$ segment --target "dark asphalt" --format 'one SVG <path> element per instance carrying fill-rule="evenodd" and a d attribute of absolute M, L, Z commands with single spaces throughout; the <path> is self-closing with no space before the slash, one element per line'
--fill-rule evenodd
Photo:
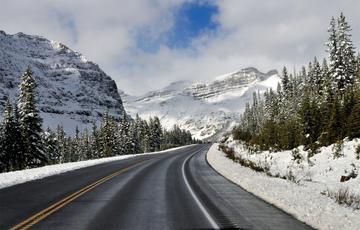
<path fill-rule="evenodd" d="M 172 151 L 167 153 L 142 156 L 85 168 L 6 188 L 0 190 L 0 229 L 8 229 L 22 221 L 90 184 L 115 172 L 138 162 L 147 161 L 134 167 L 123 173 L 112 178 L 79 197 L 32 226 L 33 229 L 210 229 L 217 226 L 222 228 L 261 229 L 311 229 L 309 227 L 273 206 L 250 194 L 216 173 L 205 161 L 205 154 L 211 145 L 195 145 Z"/>

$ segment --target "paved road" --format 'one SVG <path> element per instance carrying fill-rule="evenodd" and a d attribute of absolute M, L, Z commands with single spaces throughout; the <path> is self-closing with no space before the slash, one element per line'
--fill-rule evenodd
<path fill-rule="evenodd" d="M 181 149 L 172 151 L 167 153 L 144 156 L 108 163 L 81 169 L 14 186 L 0 190 L 0 229 L 8 229 L 15 226 L 14 230 L 30 228 L 39 229 L 201 229 L 224 228 L 259 229 L 311 229 L 282 211 L 243 190 L 216 173 L 205 161 L 205 154 L 211 145 L 194 145 Z"/>

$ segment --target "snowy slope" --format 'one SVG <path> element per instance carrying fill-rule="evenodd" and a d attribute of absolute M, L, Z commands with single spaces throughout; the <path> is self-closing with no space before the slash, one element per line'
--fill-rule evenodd
<path fill-rule="evenodd" d="M 20 77 L 27 67 L 30 66 L 34 72 L 34 76 L 38 84 L 39 104 L 41 115 L 44 120 L 44 129 L 48 126 L 55 128 L 58 124 L 62 124 L 68 133 L 73 133 L 77 124 L 80 129 L 90 126 L 92 121 L 99 121 L 103 113 L 108 110 L 108 112 L 118 118 L 124 111 L 121 99 L 114 81 L 100 69 L 98 65 L 88 60 L 80 54 L 73 51 L 64 45 L 55 41 L 51 41 L 39 36 L 33 36 L 20 33 L 13 35 L 9 35 L 0 30 L 0 112 L 2 113 L 5 100 L 9 96 L 14 100 L 18 92 L 18 85 L 20 81 Z"/>
<path fill-rule="evenodd" d="M 266 172 L 257 172 L 249 168 L 243 166 L 226 157 L 224 153 L 219 151 L 216 143 L 208 152 L 207 159 L 211 166 L 224 176 L 238 184 L 245 189 L 273 204 L 293 215 L 297 218 L 309 224 L 317 229 L 358 229 L 360 222 L 360 175 L 345 182 L 340 182 L 340 178 L 344 175 L 359 174 L 360 166 L 360 160 L 356 159 L 355 148 L 359 145 L 360 141 L 357 139 L 351 141 L 345 140 L 339 158 L 334 158 L 334 145 L 320 148 L 319 153 L 313 156 L 307 161 L 307 152 L 301 147 L 297 148 L 303 159 L 298 161 L 293 159 L 291 151 L 273 152 L 266 151 L 255 153 L 248 152 L 240 143 L 229 138 L 225 145 L 233 148 L 237 157 L 250 162 L 266 170 Z M 329 192 L 334 194 L 340 191 L 347 191 L 351 194 L 358 197 L 357 201 L 348 206 L 344 204 L 341 205 L 335 202 L 334 197 L 329 196 Z"/>
<path fill-rule="evenodd" d="M 231 129 L 243 111 L 246 103 L 252 100 L 253 92 L 263 92 L 270 87 L 275 88 L 279 82 L 279 78 L 277 72 L 273 70 L 265 74 L 260 72 L 254 68 L 246 68 L 238 71 L 217 77 L 212 82 L 206 83 L 186 81 L 181 81 L 175 82 L 164 88 L 159 90 L 150 92 L 144 95 L 137 97 L 132 96 L 121 93 L 126 111 L 133 116 L 137 113 L 141 116 L 146 117 L 155 115 L 160 117 L 163 125 L 167 128 L 172 128 L 175 123 L 182 128 L 189 130 L 197 139 L 216 138 L 222 133 Z"/>

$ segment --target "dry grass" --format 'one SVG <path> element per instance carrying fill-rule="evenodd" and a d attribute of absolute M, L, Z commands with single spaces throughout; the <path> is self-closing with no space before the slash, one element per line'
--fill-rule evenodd
<path fill-rule="evenodd" d="M 234 149 L 223 144 L 220 144 L 218 149 L 225 153 L 226 156 L 230 159 L 242 165 L 242 166 L 250 168 L 255 171 L 260 172 L 266 172 L 266 174 L 269 170 L 269 168 L 263 167 L 260 166 L 253 162 L 243 158 L 235 153 Z"/>
<path fill-rule="evenodd" d="M 352 194 L 354 193 L 350 192 L 348 188 L 342 188 L 337 191 L 332 191 L 328 189 L 328 190 L 322 192 L 321 194 L 325 195 L 336 201 L 337 203 L 341 205 L 345 205 L 353 208 L 357 210 L 359 210 L 360 208 L 360 195 Z"/>

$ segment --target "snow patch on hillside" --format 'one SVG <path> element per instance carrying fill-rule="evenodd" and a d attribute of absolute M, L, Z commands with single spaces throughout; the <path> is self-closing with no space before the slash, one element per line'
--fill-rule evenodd
<path fill-rule="evenodd" d="M 336 192 L 340 189 L 349 189 L 350 192 L 356 195 L 360 195 L 360 176 L 343 183 L 340 182 L 341 175 L 349 175 L 353 169 L 353 164 L 358 170 L 360 167 L 360 161 L 355 158 L 355 147 L 359 144 L 359 140 L 349 141 L 345 142 L 342 152 L 343 156 L 339 158 L 333 158 L 333 145 L 331 146 L 322 148 L 320 152 L 310 159 L 311 164 L 304 160 L 299 163 L 292 160 L 291 151 L 287 151 L 272 153 L 266 151 L 255 154 L 251 154 L 235 141 L 230 140 L 227 145 L 233 147 L 236 153 L 243 158 L 251 161 L 262 167 L 268 167 L 268 173 L 279 176 L 279 177 L 271 177 L 261 172 L 256 172 L 250 168 L 244 167 L 237 163 L 226 157 L 224 153 L 218 150 L 218 144 L 214 144 L 209 151 L 206 158 L 212 167 L 224 176 L 248 191 L 291 214 L 300 220 L 318 229 L 357 229 L 360 225 L 360 210 L 356 210 L 352 207 L 337 204 L 335 201 L 324 194 L 328 190 Z M 289 176 L 290 170 L 297 184 L 291 181 L 279 178 L 283 176 Z M 299 154 L 306 157 L 306 152 L 299 148 Z"/>
<path fill-rule="evenodd" d="M 270 88 L 275 89 L 277 89 L 277 87 L 280 81 L 279 80 L 279 76 L 277 75 L 273 75 L 271 76 L 267 79 L 261 82 L 259 82 L 259 86 L 260 85 Z"/>

